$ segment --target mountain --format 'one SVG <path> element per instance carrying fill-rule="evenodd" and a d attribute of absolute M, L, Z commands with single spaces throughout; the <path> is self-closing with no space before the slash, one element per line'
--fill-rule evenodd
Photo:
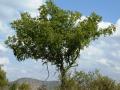
<path fill-rule="evenodd" d="M 40 87 L 46 88 L 48 90 L 53 90 L 53 88 L 56 88 L 58 86 L 59 82 L 57 81 L 41 81 L 36 79 L 28 78 L 22 78 L 15 81 L 11 82 L 10 81 L 10 85 L 11 85 L 15 83 L 20 84 L 25 83 L 29 84 L 32 90 L 36 90 Z"/>

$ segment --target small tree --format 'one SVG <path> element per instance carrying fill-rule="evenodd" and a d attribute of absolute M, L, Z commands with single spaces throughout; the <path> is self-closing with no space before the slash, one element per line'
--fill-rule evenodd
<path fill-rule="evenodd" d="M 3 88 L 6 88 L 4 87 L 8 85 L 8 81 L 6 77 L 6 74 L 1 68 L 0 66 L 0 90 L 3 90 Z"/>
<path fill-rule="evenodd" d="M 56 65 L 57 69 L 60 71 L 61 77 L 61 84 L 62 90 L 64 90 L 66 73 L 72 67 L 76 65 L 76 60 L 79 56 L 80 55 L 80 51 L 85 47 L 89 46 L 90 42 L 95 40 L 96 39 L 97 39 L 102 35 L 106 36 L 112 34 L 115 29 L 113 24 L 107 28 L 103 29 L 102 28 L 98 29 L 98 24 L 102 19 L 102 18 L 94 13 L 93 13 L 86 19 L 82 21 L 80 20 L 81 16 L 81 13 L 67 10 L 64 10 L 56 6 L 53 2 L 49 1 L 50 2 L 46 2 L 46 4 L 41 6 L 39 10 L 40 15 L 36 17 L 32 17 L 27 13 L 22 13 L 21 15 L 21 19 L 16 20 L 11 23 L 12 28 L 16 31 L 16 35 L 10 36 L 6 42 L 6 44 L 12 49 L 13 49 L 14 54 L 17 58 L 19 62 L 20 61 L 31 58 L 37 60 L 42 60 L 43 63 L 46 63 L 51 62 L 51 64 Z"/>

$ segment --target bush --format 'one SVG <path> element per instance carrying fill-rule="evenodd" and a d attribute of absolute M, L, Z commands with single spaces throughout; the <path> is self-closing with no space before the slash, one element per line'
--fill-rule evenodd
<path fill-rule="evenodd" d="M 0 66 L 0 90 L 3 90 L 8 84 L 8 79 L 6 78 L 6 74 L 1 68 Z"/>
<path fill-rule="evenodd" d="M 30 88 L 29 84 L 25 83 L 21 84 L 18 88 L 18 90 L 30 90 Z"/>
<path fill-rule="evenodd" d="M 17 83 L 12 83 L 14 84 L 10 85 L 9 90 L 31 90 L 30 85 L 26 83 L 19 84 Z"/>
<path fill-rule="evenodd" d="M 9 90 L 17 90 L 18 89 L 18 85 L 19 84 L 15 83 L 11 85 L 10 86 Z"/>
<path fill-rule="evenodd" d="M 115 81 L 110 78 L 106 76 L 101 75 L 97 70 L 94 72 L 90 72 L 86 73 L 82 71 L 78 72 L 74 72 L 76 73 L 74 75 L 68 74 L 66 78 L 66 90 L 120 90 L 120 83 L 115 82 Z M 59 88 L 58 90 L 60 90 Z"/>

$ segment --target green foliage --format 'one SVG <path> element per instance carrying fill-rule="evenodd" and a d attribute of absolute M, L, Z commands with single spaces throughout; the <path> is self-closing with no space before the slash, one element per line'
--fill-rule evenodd
<path fill-rule="evenodd" d="M 12 83 L 14 84 L 10 85 L 9 90 L 31 90 L 30 85 L 26 83 L 19 84 L 17 83 Z"/>
<path fill-rule="evenodd" d="M 10 90 L 17 90 L 18 89 L 18 85 L 19 84 L 15 83 L 11 85 L 9 89 Z"/>
<path fill-rule="evenodd" d="M 77 72 L 76 73 L 75 77 L 74 75 L 75 80 L 79 83 L 81 88 L 83 89 L 81 90 L 90 90 L 88 89 L 93 90 L 114 90 L 115 85 L 115 81 L 114 81 L 111 79 L 105 76 L 100 75 L 98 71 L 97 71 L 93 73 L 89 72 L 91 73 Z"/>
<path fill-rule="evenodd" d="M 24 83 L 20 85 L 19 84 L 18 90 L 30 90 L 30 88 L 29 84 Z"/>
<path fill-rule="evenodd" d="M 8 81 L 6 77 L 6 74 L 1 68 L 0 66 L 0 88 L 2 88 L 8 85 Z"/>
<path fill-rule="evenodd" d="M 76 65 L 76 60 L 79 56 L 80 54 L 80 50 L 85 49 L 83 48 L 89 46 L 90 42 L 96 40 L 94 39 L 98 39 L 101 35 L 108 36 L 106 35 L 111 35 L 115 29 L 114 25 L 112 25 L 107 28 L 103 29 L 101 27 L 98 31 L 98 23 L 102 20 L 101 16 L 100 16 L 95 13 L 93 13 L 84 20 L 83 21 L 79 21 L 81 17 L 81 13 L 75 11 L 75 12 L 67 10 L 64 10 L 56 6 L 53 2 L 49 1 L 44 5 L 43 5 L 38 9 L 39 11 L 39 16 L 35 17 L 34 18 L 30 16 L 30 14 L 26 12 L 21 14 L 21 18 L 12 22 L 11 25 L 14 30 L 15 30 L 16 34 L 17 35 L 9 36 L 7 41 L 6 39 L 6 43 L 13 51 L 15 56 L 17 57 L 18 61 L 20 61 L 31 58 L 37 60 L 42 60 L 43 63 L 46 63 L 51 62 L 54 66 L 55 64 L 57 68 L 60 72 L 62 77 L 61 81 L 64 86 L 64 81 L 66 72 L 72 67 Z"/>
<path fill-rule="evenodd" d="M 68 74 L 66 78 L 66 89 L 64 90 L 120 90 L 120 83 L 115 82 L 115 81 L 110 78 L 106 76 L 101 75 L 98 71 L 86 73 L 82 71 L 78 72 L 74 72 L 76 73 L 74 75 Z M 57 90 L 59 90 L 58 88 Z"/>
<path fill-rule="evenodd" d="M 24 60 L 30 58 L 37 60 L 38 59 L 42 59 L 44 63 L 46 62 L 50 62 L 58 67 L 60 67 L 62 63 L 63 64 L 67 66 L 67 68 L 75 63 L 75 61 L 78 57 L 81 49 L 82 49 L 87 46 L 88 46 L 91 41 L 96 39 L 101 35 L 111 35 L 114 30 L 114 26 L 112 25 L 105 29 L 102 29 L 98 30 L 98 23 L 102 20 L 101 17 L 94 13 L 91 14 L 87 19 L 77 23 L 77 25 L 75 25 L 76 21 L 81 18 L 81 13 L 77 12 L 73 12 L 68 10 L 64 10 L 58 7 L 51 2 L 47 2 L 46 5 L 42 5 L 39 9 L 40 16 L 32 18 L 28 13 L 22 13 L 21 15 L 21 19 L 13 21 L 11 24 L 12 28 L 16 31 L 16 35 L 8 37 L 8 39 L 6 42 L 7 45 L 12 49 L 13 49 L 14 54 L 17 58 L 19 61 Z"/>

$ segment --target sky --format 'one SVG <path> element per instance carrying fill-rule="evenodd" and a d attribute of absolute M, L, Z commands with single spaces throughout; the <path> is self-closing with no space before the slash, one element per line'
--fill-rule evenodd
<path fill-rule="evenodd" d="M 120 4 L 120 0 L 71 0 L 54 0 L 56 5 L 64 9 L 81 12 L 84 17 L 89 16 L 92 12 L 96 12 L 99 15 L 103 17 L 103 20 L 99 25 L 104 28 L 111 24 L 112 22 L 116 27 L 116 32 L 112 35 L 108 37 L 101 37 L 93 42 L 91 42 L 90 46 L 81 51 L 80 56 L 81 57 L 77 59 L 78 66 L 74 68 L 79 71 L 82 70 L 87 72 L 90 71 L 94 71 L 95 69 L 99 69 L 102 74 L 110 77 L 116 80 L 120 81 L 120 12 L 119 14 L 120 7 L 119 2 Z M 7 47 L 4 43 L 4 42 L 7 38 L 9 36 L 14 34 L 14 29 L 13 31 L 10 25 L 10 23 L 14 20 L 20 18 L 20 13 L 23 12 L 28 12 L 34 17 L 38 15 L 38 11 L 37 10 L 40 6 L 44 4 L 45 0 L 0 0 L 0 64 L 4 64 L 3 68 L 6 72 L 8 79 L 11 81 L 21 78 L 27 77 L 32 78 L 43 80 L 46 80 L 46 79 L 48 75 L 47 72 L 47 67 L 44 65 L 39 61 L 35 62 L 37 61 L 29 59 L 27 60 L 22 62 L 18 62 L 16 58 L 13 54 L 12 50 Z M 56 70 L 55 66 L 48 64 L 50 75 L 48 79 L 47 80 L 53 80 L 57 80 L 58 73 Z"/>

